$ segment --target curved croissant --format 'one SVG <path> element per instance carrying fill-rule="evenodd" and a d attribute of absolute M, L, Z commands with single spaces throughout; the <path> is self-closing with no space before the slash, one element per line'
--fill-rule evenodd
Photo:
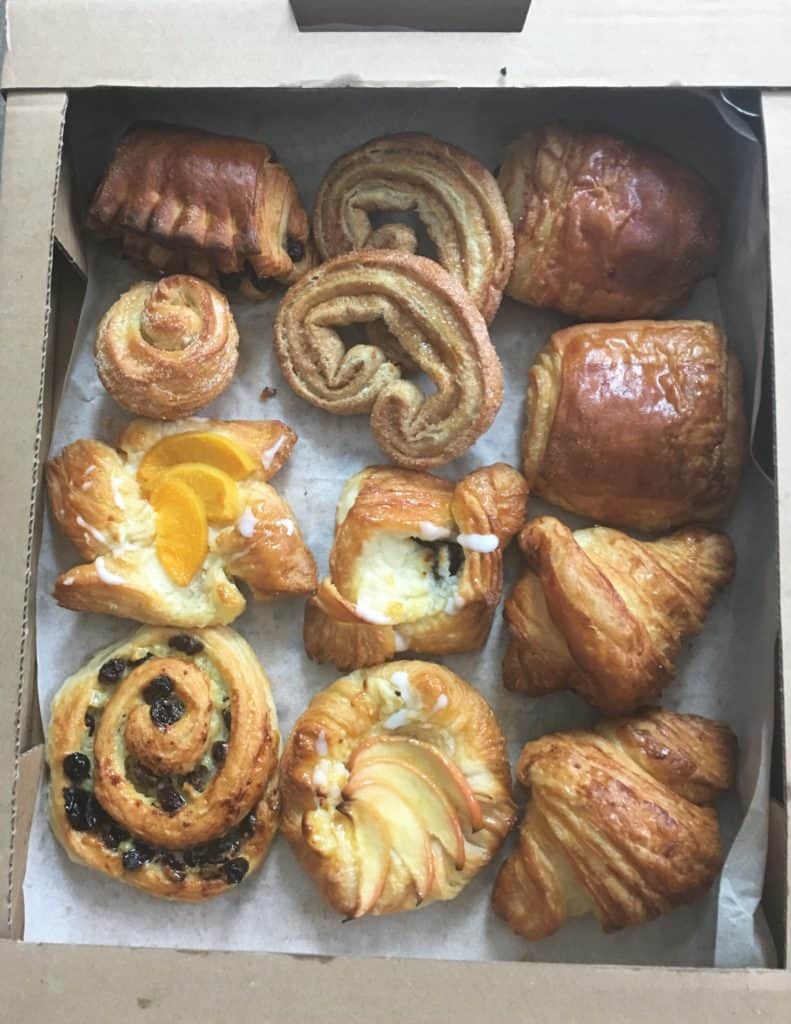
<path fill-rule="evenodd" d="M 217 282 L 225 289 L 237 289 L 252 299 L 267 295 L 273 280 L 289 284 L 299 278 L 312 264 L 308 219 L 290 174 L 277 160 L 272 149 L 263 144 L 174 125 L 141 122 L 131 126 L 118 144 L 111 162 L 93 198 L 87 217 L 88 227 L 101 238 L 122 238 L 124 253 L 148 271 L 172 273 L 188 272 Z"/>
<path fill-rule="evenodd" d="M 437 250 L 437 261 L 465 287 L 486 321 L 491 322 L 498 309 L 513 264 L 513 234 L 507 210 L 493 176 L 472 155 L 423 133 L 399 133 L 376 138 L 337 159 L 330 167 L 319 188 L 313 218 L 314 239 L 323 260 L 359 249 L 394 249 L 416 253 L 418 241 L 413 229 L 405 224 L 393 223 L 375 228 L 371 222 L 371 212 L 415 210 Z"/>
<path fill-rule="evenodd" d="M 596 527 L 573 532 L 555 518 L 541 517 L 526 524 L 518 539 L 529 566 L 506 601 L 504 611 L 511 637 L 502 668 L 505 688 L 535 696 L 572 688 L 605 714 L 624 714 L 659 693 L 674 678 L 674 661 L 683 639 L 700 631 L 716 591 L 730 582 L 734 566 L 734 550 L 727 536 L 699 528 L 687 528 L 652 542 L 637 541 L 613 529 Z"/>
<path fill-rule="evenodd" d="M 104 649 L 64 683 L 54 699 L 46 752 L 50 770 L 50 819 L 56 835 L 71 859 L 163 898 L 192 901 L 213 897 L 236 884 L 263 862 L 278 824 L 279 806 L 277 770 L 280 744 L 276 713 L 267 678 L 249 646 L 239 635 L 226 628 L 199 630 L 183 635 L 172 629 L 144 628 L 119 644 Z"/>
<path fill-rule="evenodd" d="M 427 473 L 386 467 L 370 467 L 348 480 L 338 504 L 335 538 L 330 555 L 330 573 L 306 604 L 304 634 L 306 652 L 313 658 L 346 669 L 378 664 L 405 650 L 428 654 L 456 653 L 480 648 L 485 643 L 502 589 L 502 552 L 524 521 L 528 489 L 521 475 L 503 463 L 476 470 L 455 484 Z"/>
<path fill-rule="evenodd" d="M 403 661 L 356 672 L 339 680 L 317 695 L 296 723 L 281 761 L 282 831 L 299 860 L 317 884 L 326 900 L 345 917 L 392 913 L 454 898 L 494 856 L 515 820 L 505 742 L 490 707 L 473 687 L 442 666 L 416 661 Z"/>
<path fill-rule="evenodd" d="M 285 378 L 296 393 L 315 406 L 340 415 L 370 413 L 373 433 L 384 453 L 398 465 L 421 469 L 446 463 L 464 453 L 490 426 L 502 402 L 502 369 L 482 318 L 464 289 L 436 263 L 415 255 L 379 250 L 366 250 L 335 258 L 321 265 L 288 290 L 278 311 L 275 327 L 275 350 Z M 437 390 L 427 398 L 415 384 L 401 379 L 401 370 L 379 346 L 357 344 L 347 351 L 337 331 L 340 326 L 383 320 L 392 339 L 433 382 Z"/>
<path fill-rule="evenodd" d="M 113 398 L 126 409 L 149 418 L 171 420 L 191 415 L 217 397 L 230 383 L 237 363 L 239 335 L 226 297 L 206 281 L 186 275 L 164 277 L 156 283 L 140 282 L 120 297 L 106 313 L 99 325 L 95 340 L 95 360 L 100 379 Z"/>
<path fill-rule="evenodd" d="M 745 455 L 746 426 L 744 416 L 741 366 L 728 347 L 723 332 L 712 323 L 697 321 L 632 321 L 614 324 L 582 324 L 554 333 L 530 370 L 526 401 L 526 425 L 522 441 L 523 468 L 532 490 L 554 504 L 598 520 L 652 533 L 691 522 L 713 522 L 725 516 L 736 494 Z"/>
<path fill-rule="evenodd" d="M 559 125 L 549 125 L 521 137 L 508 148 L 498 178 L 515 231 L 516 258 L 507 291 L 511 297 L 532 305 L 553 308 L 583 320 L 654 316 L 684 297 L 698 280 L 716 271 L 721 229 L 717 200 L 708 184 L 692 170 L 651 149 L 604 133 L 575 130 Z"/>
<path fill-rule="evenodd" d="M 721 866 L 722 856 L 716 812 L 707 806 L 734 784 L 736 747 L 734 735 L 726 725 L 702 717 L 649 708 L 623 719 L 601 723 L 594 732 L 577 731 L 550 735 L 525 745 L 517 769 L 517 779 L 531 790 L 516 849 L 501 867 L 493 892 L 493 906 L 515 932 L 533 941 L 551 935 L 570 917 L 593 912 L 606 932 L 649 921 L 678 905 L 693 902 L 709 888 Z"/>

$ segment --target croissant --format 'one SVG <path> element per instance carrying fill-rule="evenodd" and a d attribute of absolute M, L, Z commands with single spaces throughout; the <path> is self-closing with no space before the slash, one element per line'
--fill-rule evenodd
<path fill-rule="evenodd" d="M 721 231 L 717 202 L 710 187 L 699 175 L 657 151 L 603 133 L 575 130 L 559 125 L 549 125 L 521 137 L 507 149 L 498 178 L 515 231 L 515 263 L 507 289 L 509 296 L 532 305 L 557 309 L 579 319 L 621 319 L 656 315 L 684 297 L 698 280 L 716 271 Z"/>
<path fill-rule="evenodd" d="M 227 299 L 209 283 L 186 274 L 162 278 L 158 283 L 140 282 L 122 295 L 106 313 L 99 325 L 95 340 L 95 359 L 99 376 L 106 389 L 121 406 L 133 412 L 150 418 L 171 420 L 189 416 L 216 398 L 230 383 L 237 363 L 239 335 Z"/>
<path fill-rule="evenodd" d="M 266 676 L 246 642 L 229 628 L 197 630 L 187 634 L 164 628 L 144 628 L 119 644 L 104 649 L 64 683 L 54 699 L 47 748 L 50 777 L 50 821 L 58 839 L 72 860 L 166 899 L 196 901 L 217 895 L 238 883 L 263 862 L 279 823 L 278 769 L 280 745 L 276 711 Z"/>
<path fill-rule="evenodd" d="M 304 636 L 306 653 L 319 662 L 330 661 L 343 670 L 377 664 L 407 650 L 427 654 L 448 654 L 479 649 L 485 643 L 502 589 L 502 552 L 524 521 L 528 489 L 520 474 L 502 463 L 474 471 L 455 484 L 427 473 L 386 467 L 371 467 L 349 479 L 339 499 L 335 537 L 330 556 L 330 576 L 323 579 L 316 595 L 306 602 Z"/>
<path fill-rule="evenodd" d="M 61 606 L 75 610 L 107 613 L 157 625 L 196 626 L 227 624 L 244 611 L 245 600 L 233 579 L 245 581 L 256 600 L 266 601 L 286 595 L 311 593 L 317 586 L 316 568 L 287 502 L 266 482 L 287 462 L 296 441 L 296 434 L 279 421 L 219 421 L 195 418 L 166 424 L 138 419 L 129 424 L 118 439 L 118 450 L 96 440 L 77 440 L 47 464 L 46 473 L 52 516 L 86 562 L 58 576 L 53 594 Z"/>
<path fill-rule="evenodd" d="M 503 400 L 502 369 L 481 315 L 463 288 L 439 264 L 415 255 L 381 250 L 364 250 L 327 261 L 288 290 L 280 306 L 275 323 L 275 350 L 283 373 L 293 391 L 316 407 L 341 415 L 370 413 L 373 435 L 385 454 L 398 465 L 421 470 L 445 463 L 464 453 L 490 426 Z M 415 384 L 401 379 L 401 370 L 379 346 L 367 344 L 346 349 L 337 329 L 344 326 L 382 320 L 390 337 L 433 382 L 437 390 L 427 398 Z"/>
<path fill-rule="evenodd" d="M 153 123 L 132 124 L 117 146 L 110 164 L 92 199 L 86 224 L 99 238 L 121 238 L 124 252 L 145 270 L 172 273 L 188 272 L 208 279 L 226 289 L 238 289 L 251 298 L 265 297 L 273 281 L 289 283 L 298 279 L 312 264 L 308 218 L 291 177 L 268 146 L 243 139 L 217 135 L 181 126 Z"/>
<path fill-rule="evenodd" d="M 727 725 L 698 716 L 677 714 L 657 708 L 646 708 L 629 717 L 603 723 L 593 732 L 576 731 L 549 735 L 525 745 L 517 767 L 517 779 L 531 791 L 515 850 L 502 865 L 493 890 L 493 907 L 517 934 L 534 941 L 552 934 L 570 917 L 593 912 L 606 932 L 651 920 L 679 905 L 693 902 L 709 888 L 723 864 L 716 811 L 708 805 L 734 784 L 736 741 Z"/>
<path fill-rule="evenodd" d="M 726 514 L 736 494 L 744 460 L 746 431 L 743 406 L 741 365 L 728 349 L 723 332 L 713 324 L 699 321 L 638 321 L 615 324 L 583 324 L 554 333 L 530 370 L 526 401 L 527 422 L 522 441 L 523 469 L 533 491 L 554 504 L 604 522 L 654 533 L 687 523 L 717 521 Z"/>
<path fill-rule="evenodd" d="M 716 591 L 730 581 L 734 567 L 734 551 L 728 537 L 697 527 L 687 528 L 652 542 L 637 541 L 613 529 L 597 527 L 573 532 L 555 518 L 541 517 L 526 524 L 518 540 L 529 566 L 505 602 L 504 613 L 511 636 L 503 666 L 505 688 L 536 696 L 572 688 L 606 715 L 626 713 L 660 692 L 675 676 L 674 660 L 684 638 L 699 633 Z"/>
<path fill-rule="evenodd" d="M 375 228 L 370 221 L 372 212 L 415 210 L 437 250 L 437 261 L 462 284 L 488 323 L 497 312 L 513 263 L 513 234 L 508 213 L 493 176 L 472 155 L 424 133 L 399 133 L 376 138 L 337 159 L 330 167 L 319 188 L 313 218 L 313 234 L 322 260 L 360 249 L 394 249 L 417 253 L 418 240 L 414 230 L 406 224 L 391 223 Z"/>
<path fill-rule="evenodd" d="M 356 672 L 339 680 L 317 695 L 296 723 L 281 761 L 282 832 L 329 904 L 347 918 L 393 913 L 454 898 L 494 856 L 515 820 L 505 742 L 490 707 L 473 687 L 442 666 L 416 661 L 403 661 Z"/>

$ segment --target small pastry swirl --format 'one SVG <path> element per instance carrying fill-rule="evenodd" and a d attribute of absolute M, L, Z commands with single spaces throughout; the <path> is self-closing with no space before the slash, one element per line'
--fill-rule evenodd
<path fill-rule="evenodd" d="M 710 887 L 723 862 L 716 810 L 709 806 L 735 782 L 736 737 L 726 725 L 700 716 L 678 714 L 658 708 L 646 708 L 626 718 L 599 724 L 594 732 L 576 731 L 548 735 L 525 745 L 517 767 L 517 779 L 531 791 L 516 848 L 501 867 L 493 892 L 494 908 L 517 934 L 533 941 L 552 934 L 570 917 L 593 912 L 606 932 L 652 920 L 681 904 L 695 901 Z"/>
<path fill-rule="evenodd" d="M 491 708 L 474 688 L 442 666 L 418 661 L 404 661 L 352 673 L 317 695 L 295 725 L 281 761 L 282 831 L 298 858 L 333 907 L 347 917 L 393 913 L 453 898 L 495 855 L 515 819 L 505 742 Z"/>
<path fill-rule="evenodd" d="M 366 250 L 329 260 L 288 290 L 278 311 L 275 327 L 275 349 L 284 376 L 296 393 L 315 406 L 339 415 L 370 413 L 374 436 L 385 454 L 398 465 L 421 469 L 443 464 L 464 453 L 490 426 L 503 400 L 502 368 L 481 316 L 464 289 L 435 262 L 406 253 Z M 391 338 L 433 382 L 437 390 L 427 398 L 415 384 L 401 379 L 401 370 L 379 346 L 357 344 L 347 351 L 336 329 L 350 324 L 383 321 Z"/>
<path fill-rule="evenodd" d="M 153 283 L 141 281 L 120 297 L 103 317 L 96 334 L 94 352 L 98 374 L 105 388 L 120 405 L 134 413 L 154 419 L 172 420 L 191 415 L 217 397 L 230 383 L 237 363 L 239 335 L 227 299 L 208 282 L 186 275 L 174 275 Z"/>
<path fill-rule="evenodd" d="M 507 210 L 495 180 L 487 169 L 466 152 L 423 133 L 399 133 L 376 138 L 337 159 L 328 170 L 319 188 L 313 218 L 314 239 L 323 260 L 359 249 L 395 249 L 415 253 L 419 242 L 411 226 L 394 222 L 374 229 L 370 214 L 375 211 L 416 211 L 436 247 L 438 262 L 464 286 L 487 322 L 491 322 L 497 312 L 513 263 L 513 234 Z"/>
<path fill-rule="evenodd" d="M 249 645 L 229 628 L 197 630 L 187 634 L 164 628 L 144 628 L 120 644 L 104 649 L 64 683 L 54 700 L 46 750 L 50 771 L 50 819 L 56 835 L 71 859 L 167 899 L 195 901 L 215 896 L 232 887 L 263 862 L 278 825 L 279 806 L 277 770 L 280 747 L 277 717 L 267 678 Z"/>
<path fill-rule="evenodd" d="M 320 662 L 330 661 L 343 670 L 381 663 L 406 650 L 427 654 L 460 653 L 484 646 L 502 590 L 503 551 L 524 521 L 528 487 L 519 473 L 502 463 L 472 471 L 456 484 L 426 473 L 389 467 L 370 467 L 348 480 L 338 504 L 335 539 L 330 555 L 330 576 L 323 579 L 316 595 L 308 600 L 305 611 L 304 639 L 307 654 Z"/>

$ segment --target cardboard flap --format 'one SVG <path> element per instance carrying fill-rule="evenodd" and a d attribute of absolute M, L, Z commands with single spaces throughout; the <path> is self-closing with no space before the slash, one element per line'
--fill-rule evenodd
<path fill-rule="evenodd" d="M 498 0 L 494 3 L 485 4 L 477 0 L 432 0 L 431 4 L 422 0 L 393 0 L 385 4 L 371 3 L 367 0 L 289 0 L 300 31 L 342 30 L 346 28 L 392 28 L 412 30 L 481 32 L 521 32 L 531 0 Z"/>
<path fill-rule="evenodd" d="M 23 753 L 20 758 L 16 797 L 18 807 L 14 840 L 14 862 L 16 866 L 12 881 L 10 919 L 11 917 L 11 938 L 21 939 L 24 931 L 24 914 L 23 885 L 28 846 L 39 781 L 44 763 L 44 745 L 39 745 Z"/>

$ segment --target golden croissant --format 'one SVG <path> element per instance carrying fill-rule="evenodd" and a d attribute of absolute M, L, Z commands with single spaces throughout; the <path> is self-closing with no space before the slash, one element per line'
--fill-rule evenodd
<path fill-rule="evenodd" d="M 700 632 L 717 590 L 729 583 L 734 569 L 734 550 L 728 537 L 699 527 L 687 528 L 652 542 L 637 541 L 616 530 L 600 527 L 573 531 L 551 516 L 531 520 L 520 533 L 519 544 L 527 560 L 527 569 L 505 602 L 504 614 L 511 634 L 502 669 L 505 687 L 534 697 L 571 688 L 607 715 L 626 713 L 658 694 L 675 676 L 674 662 L 684 638 Z"/>
<path fill-rule="evenodd" d="M 358 249 L 395 249 L 415 253 L 419 244 L 414 229 L 403 223 L 387 223 L 375 228 L 370 220 L 373 212 L 414 210 L 436 248 L 438 262 L 463 285 L 488 323 L 495 317 L 513 264 L 513 231 L 500 191 L 491 173 L 468 153 L 424 133 L 397 133 L 376 138 L 337 159 L 328 170 L 320 186 L 313 215 L 313 233 L 318 250 L 323 260 Z"/>
<path fill-rule="evenodd" d="M 146 270 L 194 274 L 220 284 L 223 289 L 238 289 L 251 298 L 263 297 L 274 281 L 289 283 L 299 278 L 312 264 L 308 219 L 291 176 L 265 144 L 174 125 L 141 122 L 131 126 L 121 140 L 91 202 L 87 218 L 88 227 L 101 238 L 121 238 L 125 254 Z"/>
<path fill-rule="evenodd" d="M 604 522 L 654 533 L 690 522 L 709 522 L 721 519 L 730 508 L 738 487 L 746 449 L 741 369 L 720 328 L 711 323 L 696 321 L 636 321 L 613 324 L 583 324 L 554 333 L 530 370 L 526 401 L 527 422 L 522 441 L 523 468 L 532 490 L 554 504 Z"/>
<path fill-rule="evenodd" d="M 288 503 L 266 482 L 287 462 L 297 438 L 293 431 L 279 421 L 223 421 L 193 418 L 166 424 L 144 420 L 133 420 L 120 435 L 117 450 L 97 440 L 79 440 L 69 445 L 45 467 L 52 516 L 86 562 L 59 575 L 53 592 L 60 606 L 81 611 L 101 612 L 159 625 L 196 626 L 227 624 L 245 609 L 245 600 L 234 580 L 246 582 L 256 600 L 265 601 L 287 595 L 311 593 L 317 584 L 315 563 L 304 542 Z"/>
<path fill-rule="evenodd" d="M 736 739 L 727 725 L 702 717 L 649 708 L 628 717 L 601 723 L 594 732 L 576 731 L 549 735 L 525 745 L 517 767 L 517 777 L 530 793 L 516 848 L 500 869 L 493 892 L 493 906 L 515 932 L 533 941 L 552 934 L 570 917 L 593 912 L 606 932 L 649 921 L 679 905 L 695 901 L 711 886 L 723 862 L 716 811 L 709 805 L 734 784 Z"/>
<path fill-rule="evenodd" d="M 501 404 L 503 391 L 501 364 L 489 338 L 485 322 L 466 291 L 439 264 L 419 256 L 394 251 L 367 250 L 330 259 L 287 290 L 275 322 L 275 349 L 283 374 L 295 393 L 317 407 L 341 415 L 369 413 L 374 437 L 385 454 L 396 464 L 417 470 L 440 465 L 460 456 L 489 428 Z M 351 324 L 383 322 L 387 329 L 387 351 L 375 344 L 357 344 L 347 350 L 337 330 Z M 415 384 L 402 379 L 402 368 L 391 360 L 391 346 L 396 346 L 433 381 L 435 391 L 427 397 Z"/>
<path fill-rule="evenodd" d="M 330 572 L 305 606 L 304 645 L 310 657 L 347 669 L 378 664 L 405 650 L 428 654 L 456 653 L 480 648 L 485 643 L 502 589 L 502 552 L 524 521 L 528 489 L 521 475 L 503 463 L 473 471 L 455 484 L 427 473 L 388 467 L 371 467 L 352 477 L 345 485 L 338 504 L 335 538 L 330 555 Z"/>
<path fill-rule="evenodd" d="M 697 281 L 717 270 L 722 222 L 712 188 L 693 171 L 653 149 L 599 132 L 578 130 L 551 124 L 521 137 L 508 148 L 497 179 L 515 229 L 515 263 L 507 291 L 513 298 L 537 306 L 553 308 L 583 320 L 654 316 L 684 297 Z"/>
<path fill-rule="evenodd" d="M 98 327 L 94 347 L 97 370 L 102 383 L 115 400 L 126 409 L 149 418 L 171 420 L 191 415 L 217 397 L 230 383 L 237 363 L 239 335 L 226 297 L 206 281 L 186 275 L 164 277 L 156 283 L 140 282 L 120 297 L 106 313 Z"/>
<path fill-rule="evenodd" d="M 263 862 L 279 821 L 278 768 L 280 745 L 276 711 L 266 676 L 245 640 L 228 628 L 197 630 L 184 634 L 172 629 L 147 627 L 99 653 L 65 682 L 54 698 L 46 750 L 50 773 L 50 819 L 54 832 L 71 859 L 166 899 L 197 901 L 220 894 L 241 881 Z"/>
<path fill-rule="evenodd" d="M 354 672 L 318 694 L 296 723 L 281 761 L 282 832 L 328 902 L 345 917 L 393 913 L 454 898 L 494 856 L 515 820 L 505 742 L 491 708 L 474 688 L 442 666 L 416 661 L 404 661 Z"/>

